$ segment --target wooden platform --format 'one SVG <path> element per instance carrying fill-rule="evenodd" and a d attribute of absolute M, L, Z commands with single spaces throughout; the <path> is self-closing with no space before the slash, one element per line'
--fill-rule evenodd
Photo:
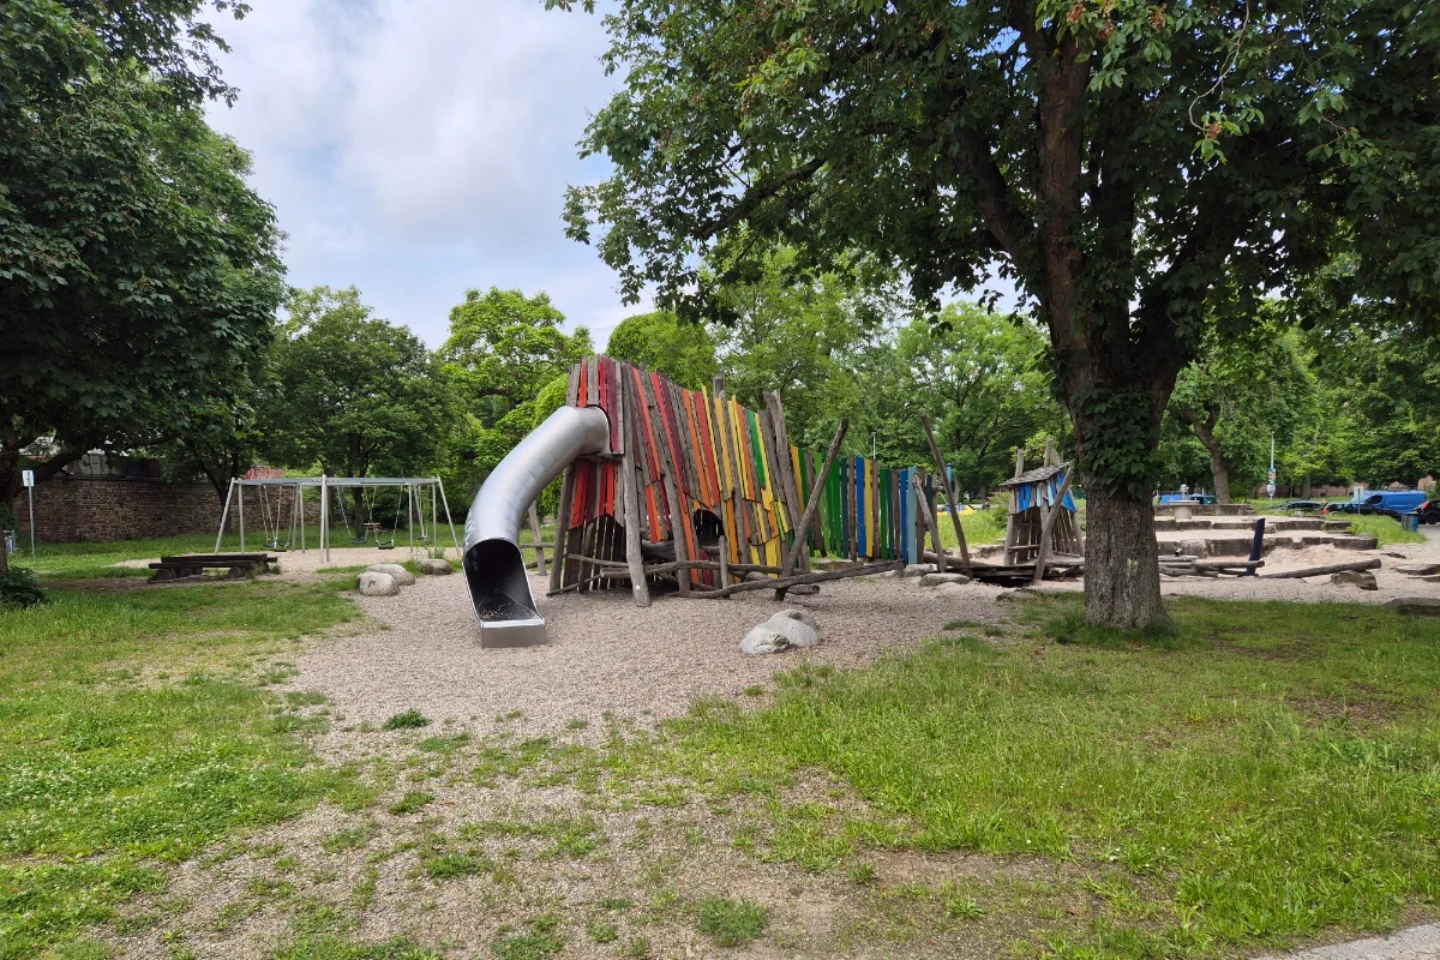
<path fill-rule="evenodd" d="M 268 572 L 271 564 L 277 563 L 278 558 L 266 553 L 212 553 L 163 556 L 159 562 L 152 562 L 147 566 L 155 572 L 151 578 L 154 582 L 201 576 L 209 569 L 227 569 L 229 578 L 240 579 L 251 577 L 258 573 Z"/>

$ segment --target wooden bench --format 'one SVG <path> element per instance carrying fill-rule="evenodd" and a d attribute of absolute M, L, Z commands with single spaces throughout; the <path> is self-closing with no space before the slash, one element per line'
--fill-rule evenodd
<path fill-rule="evenodd" d="M 206 569 L 226 569 L 231 580 L 253 577 L 257 573 L 268 572 L 271 564 L 278 562 L 276 557 L 265 553 L 217 553 L 162 556 L 159 562 L 152 562 L 147 566 L 155 572 L 151 579 L 155 582 L 203 575 Z"/>

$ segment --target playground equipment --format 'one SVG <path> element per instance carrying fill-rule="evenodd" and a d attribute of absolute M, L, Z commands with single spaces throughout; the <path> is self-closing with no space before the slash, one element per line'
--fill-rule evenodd
<path fill-rule="evenodd" d="M 258 488 L 267 545 L 278 550 L 293 549 L 297 540 L 302 551 L 306 550 L 305 493 L 312 489 L 319 490 L 321 563 L 330 561 L 330 491 L 358 488 L 368 491 L 385 487 L 404 488 L 411 552 L 415 549 L 414 530 L 419 525 L 422 546 L 429 546 L 432 535 L 438 543 L 438 521 L 442 507 L 456 551 L 460 550 L 443 485 L 440 477 L 352 478 L 323 476 L 315 477 L 231 478 L 217 533 L 215 550 L 218 554 L 233 502 L 236 508 L 241 552 L 246 549 L 245 488 Z M 394 528 L 388 541 L 381 540 L 378 532 L 379 524 L 373 522 L 373 498 L 369 498 L 372 523 L 364 524 L 365 537 L 351 537 L 352 545 L 366 545 L 373 533 L 376 546 L 382 549 L 395 548 Z M 286 491 L 291 491 L 290 540 L 281 541 L 280 512 L 278 502 Z M 274 514 L 270 513 L 268 491 L 274 487 L 281 491 Z M 338 500 L 347 532 L 349 528 L 342 495 Z M 429 503 L 428 524 L 425 513 L 427 491 Z M 395 524 L 399 524 L 400 515 L 398 501 Z"/>
<path fill-rule="evenodd" d="M 475 497 L 465 525 L 463 565 L 476 614 L 482 623 L 481 647 L 522 646 L 545 642 L 545 626 L 534 601 L 519 544 L 519 531 L 529 507 L 552 479 L 579 457 L 596 456 L 609 452 L 610 424 L 602 409 L 567 406 L 558 409 L 529 435 L 492 472 Z"/>
<path fill-rule="evenodd" d="M 780 396 L 767 394 L 763 411 L 748 410 L 727 396 L 719 377 L 712 391 L 683 389 L 661 373 L 599 355 L 571 368 L 567 402 L 503 460 L 477 493 L 466 524 L 464 568 L 485 647 L 544 643 L 546 624 L 532 593 L 518 535 L 527 510 L 547 484 L 563 474 L 548 595 L 630 587 L 638 605 L 649 605 L 649 586 L 669 585 L 685 596 L 722 597 L 737 591 L 862 575 L 930 560 L 983 575 L 962 547 L 961 557 L 946 556 L 934 524 L 939 493 L 949 487 L 942 463 L 932 475 L 923 468 L 888 469 L 865 457 L 821 458 L 789 442 Z M 811 553 L 844 560 L 844 569 L 810 572 Z M 1031 575 L 1031 565 L 1020 571 L 1004 568 L 1008 579 Z M 745 578 L 757 572 L 775 579 L 751 583 Z M 933 541 L 933 553 L 923 548 L 927 528 Z"/>

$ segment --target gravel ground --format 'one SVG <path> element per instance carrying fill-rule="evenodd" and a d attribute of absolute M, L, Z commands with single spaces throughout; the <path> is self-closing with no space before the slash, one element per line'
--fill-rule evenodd
<path fill-rule="evenodd" d="M 776 669 L 796 666 L 803 660 L 854 667 L 882 653 L 937 635 L 949 620 L 1002 621 L 1007 615 L 1002 588 L 974 585 L 947 594 L 892 578 L 824 584 L 820 595 L 794 598 L 786 604 L 811 610 L 825 643 L 818 650 L 773 656 L 743 656 L 737 648 L 745 633 L 781 608 L 765 590 L 717 601 L 661 596 L 646 610 L 635 607 L 628 592 L 544 597 L 545 584 L 536 576 L 531 582 L 551 630 L 548 645 L 515 649 L 480 649 L 477 623 L 462 576 L 424 578 L 395 597 L 359 599 L 360 606 L 385 629 L 326 642 L 297 659 L 296 686 L 328 694 L 347 722 L 378 722 L 414 706 L 435 721 L 451 719 L 482 733 L 500 716 L 519 710 L 523 716 L 505 728 L 552 729 L 578 717 L 595 722 L 608 710 L 619 716 L 660 718 L 682 714 L 698 695 L 738 695 L 751 685 L 765 683 Z"/>
<path fill-rule="evenodd" d="M 700 695 L 734 696 L 805 660 L 853 667 L 936 634 L 952 619 L 999 623 L 1008 620 L 1008 606 L 995 602 L 1008 590 L 979 584 L 943 591 L 919 587 L 915 580 L 886 577 L 823 584 L 821 594 L 787 601 L 812 611 L 825 642 L 818 650 L 760 657 L 741 656 L 737 644 L 749 629 L 781 608 L 762 590 L 716 602 L 659 595 L 650 609 L 635 608 L 627 591 L 544 598 L 545 581 L 533 576 L 532 587 L 550 627 L 550 643 L 542 647 L 484 650 L 462 576 L 424 578 L 394 598 L 359 598 L 360 606 L 382 628 L 323 642 L 298 659 L 295 686 L 328 694 L 347 724 L 378 723 L 413 706 L 435 721 L 450 720 L 483 734 L 508 713 L 524 715 L 504 721 L 507 729 L 552 730 L 573 719 L 598 720 L 606 713 L 649 720 L 679 715 Z M 1235 578 L 1163 580 L 1164 595 L 1315 602 L 1384 602 L 1399 596 L 1440 596 L 1440 586 L 1392 571 L 1395 564 L 1440 558 L 1440 541 L 1399 547 L 1404 558 L 1383 555 L 1375 592 L 1332 584 L 1328 576 L 1306 579 Z M 1372 558 L 1381 554 L 1318 548 L 1273 551 L 1263 572 Z M 319 564 L 314 553 L 289 555 L 281 562 L 288 574 L 303 576 Z M 350 551 L 343 563 L 365 562 L 371 553 L 392 561 L 402 552 Z M 1081 590 L 1082 582 L 1048 584 L 1046 590 Z"/>

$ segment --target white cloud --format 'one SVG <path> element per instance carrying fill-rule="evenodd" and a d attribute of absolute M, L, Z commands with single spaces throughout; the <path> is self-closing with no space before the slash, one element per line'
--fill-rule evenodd
<path fill-rule="evenodd" d="M 559 215 L 565 186 L 595 179 L 596 165 L 578 160 L 575 146 L 589 117 L 616 87 L 596 59 L 606 44 L 599 17 L 546 11 L 539 0 L 378 0 L 363 4 L 338 0 L 254 0 L 251 16 L 222 30 L 234 50 L 224 61 L 226 77 L 242 91 L 235 108 L 214 108 L 212 121 L 255 154 L 255 187 L 276 205 L 286 242 L 292 284 L 357 285 L 383 316 L 406 323 L 433 345 L 444 339 L 446 313 L 470 285 L 546 289 L 572 322 L 590 325 L 598 343 L 628 310 L 620 306 L 614 277 L 592 250 L 565 239 Z"/>

